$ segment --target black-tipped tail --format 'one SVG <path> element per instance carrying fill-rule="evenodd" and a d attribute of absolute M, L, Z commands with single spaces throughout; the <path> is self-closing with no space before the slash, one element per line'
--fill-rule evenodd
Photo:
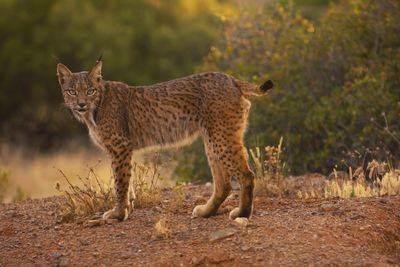
<path fill-rule="evenodd" d="M 260 86 L 261 91 L 264 92 L 264 93 L 273 88 L 274 85 L 272 81 L 270 80 L 269 80 L 265 82 Z"/>

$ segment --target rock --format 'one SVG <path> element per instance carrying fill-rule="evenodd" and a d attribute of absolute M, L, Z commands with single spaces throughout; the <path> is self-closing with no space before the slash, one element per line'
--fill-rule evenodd
<path fill-rule="evenodd" d="M 323 204 L 319 206 L 320 211 L 326 212 L 335 211 L 339 209 L 339 205 L 335 204 L 331 204 L 327 203 L 328 204 Z"/>
<path fill-rule="evenodd" d="M 237 217 L 234 221 L 239 225 L 244 227 L 248 226 L 249 222 L 249 220 L 247 218 L 243 217 Z"/>
<path fill-rule="evenodd" d="M 59 267 L 67 267 L 68 266 L 68 262 L 69 261 L 64 260 L 60 261 L 57 265 Z"/>
<path fill-rule="evenodd" d="M 229 237 L 233 235 L 238 231 L 232 228 L 225 228 L 227 229 L 219 230 L 214 232 L 209 235 L 209 241 L 211 242 L 215 242 L 222 239 Z"/>
<path fill-rule="evenodd" d="M 265 258 L 261 256 L 257 256 L 256 258 L 256 262 L 257 261 L 259 262 L 264 261 Z"/>
<path fill-rule="evenodd" d="M 60 258 L 62 255 L 62 253 L 60 252 L 55 252 L 50 255 L 50 256 L 52 260 L 56 260 Z"/>
<path fill-rule="evenodd" d="M 79 240 L 80 244 L 84 246 L 86 246 L 90 244 L 90 242 L 86 240 Z"/>
<path fill-rule="evenodd" d="M 241 250 L 245 252 L 250 250 L 251 248 L 252 250 L 252 247 L 244 245 L 244 246 L 241 247 Z"/>
<path fill-rule="evenodd" d="M 95 220 L 88 220 L 87 222 L 87 226 L 92 227 L 104 225 L 106 221 L 102 219 L 99 219 Z"/>
<path fill-rule="evenodd" d="M 194 257 L 193 256 L 191 260 L 192 266 L 202 266 L 203 262 L 204 264 L 205 257 L 203 256 L 198 257 L 200 258 Z"/>
<path fill-rule="evenodd" d="M 6 210 L 4 214 L 11 218 L 13 218 L 17 216 L 17 212 L 14 210 Z"/>
<path fill-rule="evenodd" d="M 346 221 L 349 221 L 361 219 L 365 218 L 366 217 L 360 214 L 356 214 L 354 215 L 347 218 L 346 217 Z"/>

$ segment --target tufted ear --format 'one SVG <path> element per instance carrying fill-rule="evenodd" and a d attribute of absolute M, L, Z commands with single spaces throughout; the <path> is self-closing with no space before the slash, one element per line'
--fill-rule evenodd
<path fill-rule="evenodd" d="M 102 78 L 102 73 L 101 75 L 102 69 L 102 62 L 100 57 L 99 59 L 96 63 L 92 69 L 89 73 L 89 77 L 94 80 L 98 82 L 100 82 Z"/>
<path fill-rule="evenodd" d="M 65 81 L 71 78 L 73 74 L 72 73 L 66 66 L 60 63 L 58 63 L 57 66 L 57 72 L 58 80 L 60 84 L 61 85 L 65 84 Z"/>

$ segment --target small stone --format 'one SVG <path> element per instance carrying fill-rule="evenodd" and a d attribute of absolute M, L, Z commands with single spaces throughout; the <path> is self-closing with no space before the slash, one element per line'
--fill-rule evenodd
<path fill-rule="evenodd" d="M 84 246 L 86 246 L 90 244 L 89 241 L 85 240 L 79 240 L 80 244 Z"/>
<path fill-rule="evenodd" d="M 130 258 L 130 254 L 126 253 L 124 254 L 122 254 L 121 257 L 122 259 L 126 259 L 125 260 Z"/>
<path fill-rule="evenodd" d="M 56 260 L 60 258 L 62 255 L 63 254 L 59 252 L 55 252 L 50 255 L 50 256 L 52 260 Z"/>
<path fill-rule="evenodd" d="M 57 266 L 60 267 L 67 267 L 68 265 L 68 261 L 64 260 L 63 260 L 59 262 Z"/>
<path fill-rule="evenodd" d="M 13 218 L 17 216 L 17 212 L 14 210 L 9 210 L 5 212 L 5 216 L 6 215 L 10 217 Z"/>
<path fill-rule="evenodd" d="M 244 227 L 248 226 L 249 222 L 249 220 L 247 218 L 243 217 L 237 217 L 234 221 L 239 225 Z"/>
<path fill-rule="evenodd" d="M 205 185 L 205 187 L 212 187 L 212 183 L 211 182 L 207 182 Z"/>
<path fill-rule="evenodd" d="M 248 246 L 244 245 L 246 246 L 242 246 L 241 249 L 241 250 L 245 252 L 250 250 L 252 247 Z"/>
<path fill-rule="evenodd" d="M 87 225 L 90 227 L 100 226 L 105 224 L 105 220 L 100 219 L 98 220 L 89 220 L 87 221 Z"/>
<path fill-rule="evenodd" d="M 203 256 L 199 257 L 201 258 L 193 257 L 192 256 L 191 262 L 193 266 L 198 266 L 202 265 L 202 264 L 205 259 L 205 257 Z"/>
<path fill-rule="evenodd" d="M 339 209 L 339 205 L 335 204 L 331 204 L 327 203 L 329 204 L 322 204 L 319 209 L 320 209 L 320 211 L 328 212 L 333 211 L 335 211 Z"/>
<path fill-rule="evenodd" d="M 214 232 L 209 235 L 209 241 L 211 242 L 215 242 L 222 239 L 229 237 L 233 235 L 237 232 L 235 229 L 231 228 L 226 228 L 228 229 L 219 230 Z"/>

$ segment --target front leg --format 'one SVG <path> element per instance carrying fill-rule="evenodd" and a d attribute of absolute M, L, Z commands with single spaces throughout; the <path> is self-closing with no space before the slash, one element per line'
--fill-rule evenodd
<path fill-rule="evenodd" d="M 112 150 L 111 154 L 112 162 L 112 167 L 114 176 L 116 195 L 116 205 L 113 209 L 108 211 L 103 214 L 103 219 L 117 219 L 122 222 L 128 218 L 129 210 L 129 186 L 131 175 L 132 164 L 131 163 L 132 150 L 125 147 L 124 149 Z"/>

